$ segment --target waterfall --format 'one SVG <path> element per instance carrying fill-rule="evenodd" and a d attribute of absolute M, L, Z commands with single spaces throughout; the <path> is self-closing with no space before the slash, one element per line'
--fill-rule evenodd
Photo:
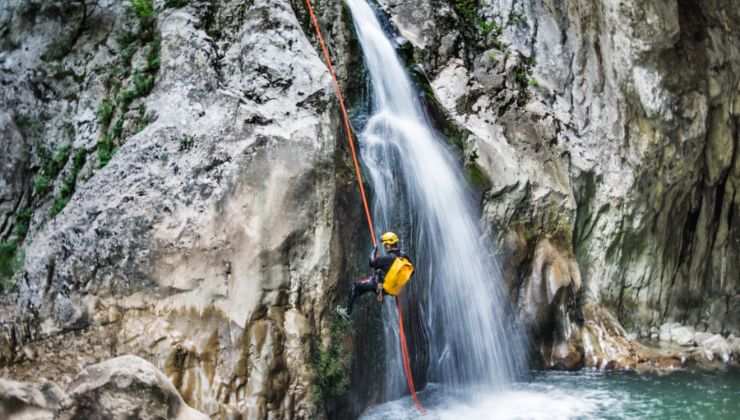
<path fill-rule="evenodd" d="M 361 157 L 373 194 L 373 213 L 378 231 L 393 230 L 401 234 L 403 247 L 411 256 L 418 269 L 407 292 L 414 297 L 429 340 L 429 380 L 445 384 L 466 384 L 496 388 L 513 380 L 526 368 L 525 339 L 514 323 L 499 268 L 479 225 L 480 216 L 473 192 L 467 187 L 462 166 L 441 135 L 433 129 L 418 97 L 418 93 L 373 10 L 365 0 L 345 0 L 350 8 L 370 79 L 372 101 L 367 122 L 360 136 Z M 395 309 L 390 299 L 386 299 L 384 315 L 387 362 L 386 399 L 398 398 L 404 391 Z"/>

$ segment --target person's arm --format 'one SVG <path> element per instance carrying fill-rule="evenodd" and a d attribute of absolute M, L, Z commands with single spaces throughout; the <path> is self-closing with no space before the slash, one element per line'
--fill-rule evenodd
<path fill-rule="evenodd" d="M 378 258 L 377 253 L 378 255 L 378 247 L 379 246 L 375 245 L 369 256 L 369 266 L 372 268 L 377 268 L 376 266 Z"/>
<path fill-rule="evenodd" d="M 396 258 L 394 255 L 383 255 L 376 258 L 370 262 L 370 267 L 378 270 L 387 271 L 391 266 Z"/>

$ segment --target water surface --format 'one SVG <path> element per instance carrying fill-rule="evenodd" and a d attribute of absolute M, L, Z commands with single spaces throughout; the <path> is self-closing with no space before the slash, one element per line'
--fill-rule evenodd
<path fill-rule="evenodd" d="M 556 372 L 536 372 L 530 381 L 512 384 L 510 389 L 498 392 L 486 392 L 469 388 L 452 388 L 433 384 L 420 394 L 422 402 L 429 411 L 427 416 L 419 416 L 408 398 L 390 402 L 368 409 L 360 419 L 367 420 L 402 420 L 406 419 L 451 420 L 527 419 L 542 420 L 593 419 L 680 419 L 735 420 L 740 419 L 740 370 L 721 373 L 678 372 L 663 376 L 622 373 L 585 372 L 572 373 Z"/>

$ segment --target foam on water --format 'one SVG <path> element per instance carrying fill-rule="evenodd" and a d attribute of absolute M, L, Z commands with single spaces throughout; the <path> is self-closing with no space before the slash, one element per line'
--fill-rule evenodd
<path fill-rule="evenodd" d="M 488 420 L 492 419 L 509 420 L 527 419 L 532 420 L 559 420 L 600 418 L 600 414 L 605 410 L 619 411 L 623 403 L 628 398 L 622 393 L 611 393 L 597 389 L 558 389 L 555 385 L 535 384 L 515 384 L 514 389 L 495 392 L 480 392 L 469 388 L 453 389 L 441 386 L 432 386 L 420 394 L 428 413 L 422 417 L 409 399 L 398 400 L 371 408 L 360 418 L 364 420 L 419 419 L 450 420 Z"/>
<path fill-rule="evenodd" d="M 448 386 L 432 385 L 420 395 L 424 404 L 429 410 L 429 415 L 421 416 L 415 409 L 410 399 L 406 398 L 369 408 L 360 419 L 367 420 L 425 419 L 442 420 L 521 420 L 570 419 L 577 420 L 598 419 L 610 420 L 633 419 L 668 420 L 681 419 L 704 420 L 736 420 L 740 418 L 740 370 L 730 370 L 726 372 L 676 372 L 669 375 L 639 375 L 632 373 L 583 371 L 579 372 L 540 372 L 535 374 L 531 381 L 512 384 L 511 389 L 494 392 L 473 388 L 453 388 Z"/>

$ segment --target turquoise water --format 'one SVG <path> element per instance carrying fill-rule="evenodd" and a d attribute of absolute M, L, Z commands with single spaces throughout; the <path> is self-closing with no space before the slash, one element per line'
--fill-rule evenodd
<path fill-rule="evenodd" d="M 530 381 L 514 384 L 509 390 L 494 392 L 470 389 L 452 389 L 433 384 L 420 394 L 423 403 L 429 412 L 427 416 L 419 417 L 408 398 L 369 408 L 361 418 L 367 420 L 439 419 L 444 420 L 532 419 L 536 420 L 583 419 L 677 419 L 740 420 L 740 370 L 721 373 L 679 372 L 661 376 L 623 373 L 585 372 L 566 373 L 562 372 L 536 372 Z"/>

